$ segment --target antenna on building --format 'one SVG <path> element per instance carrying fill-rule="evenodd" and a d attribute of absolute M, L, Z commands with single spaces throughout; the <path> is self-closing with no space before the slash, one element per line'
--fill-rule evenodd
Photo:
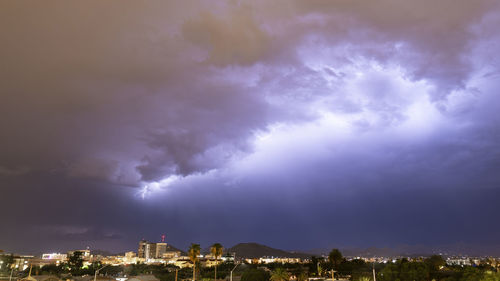
<path fill-rule="evenodd" d="M 166 236 L 167 235 L 163 234 L 161 236 L 161 242 L 164 243 L 165 241 Z"/>

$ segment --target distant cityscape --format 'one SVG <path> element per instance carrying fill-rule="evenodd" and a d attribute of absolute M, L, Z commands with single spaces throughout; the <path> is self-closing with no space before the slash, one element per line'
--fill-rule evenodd
<path fill-rule="evenodd" d="M 500 258 L 487 256 L 480 257 L 466 256 L 442 256 L 438 255 L 428 256 L 343 256 L 336 248 L 329 254 L 316 255 L 279 250 L 255 243 L 240 243 L 224 251 L 221 245 L 219 251 L 214 251 L 214 245 L 209 249 L 201 250 L 198 244 L 193 244 L 188 251 L 181 250 L 167 243 L 164 235 L 159 243 L 146 240 L 140 240 L 136 251 L 129 251 L 122 254 L 108 255 L 89 249 L 77 249 L 65 252 L 45 253 L 39 256 L 0 252 L 0 279 L 27 281 L 47 281 L 68 280 L 83 281 L 88 280 L 145 281 L 171 281 L 175 272 L 175 280 L 196 280 L 197 274 L 203 280 L 212 280 L 205 276 L 211 272 L 219 266 L 219 280 L 240 281 L 262 281 L 260 280 L 243 280 L 244 275 L 250 268 L 271 274 L 273 269 L 282 267 L 286 269 L 288 279 L 277 281 L 303 281 L 298 277 L 297 268 L 307 268 L 307 280 L 353 280 L 353 272 L 342 270 L 332 262 L 332 253 L 338 252 L 340 263 L 355 264 L 364 268 L 359 274 L 375 279 L 380 274 L 380 280 L 390 280 L 382 273 L 393 265 L 402 263 L 417 264 L 427 264 L 434 258 L 438 258 L 439 270 L 459 269 L 464 270 L 481 268 L 487 272 L 498 272 L 500 267 Z M 236 270 L 234 277 L 233 272 L 239 265 L 247 271 Z M 336 273 L 337 277 L 328 275 Z M 370 276 L 370 266 L 373 271 Z"/>
<path fill-rule="evenodd" d="M 122 255 L 111 255 L 93 254 L 90 248 L 76 250 L 72 250 L 65 253 L 45 253 L 40 256 L 28 255 L 17 255 L 13 253 L 0 252 L 0 255 L 12 255 L 14 260 L 13 267 L 17 270 L 25 270 L 30 266 L 60 265 L 68 261 L 68 257 L 72 256 L 76 252 L 80 252 L 83 259 L 83 265 L 88 266 L 95 262 L 99 262 L 106 265 L 110 265 L 151 264 L 167 264 L 176 266 L 180 268 L 192 267 L 192 262 L 185 252 L 165 242 L 150 242 L 146 240 L 139 240 L 137 251 L 130 251 L 126 252 Z M 259 256 L 244 254 L 238 257 L 236 252 L 230 252 L 226 251 L 221 257 L 216 259 L 212 254 L 208 253 L 199 255 L 201 265 L 204 267 L 213 267 L 216 262 L 242 262 L 250 264 L 293 263 L 310 263 L 312 254 L 291 252 L 287 256 L 285 251 L 272 249 L 280 252 L 275 256 L 264 255 Z M 487 264 L 497 267 L 500 263 L 500 257 L 482 256 L 483 257 L 462 255 L 464 256 L 446 256 L 445 258 L 447 265 L 470 266 L 483 264 Z M 417 261 L 422 259 L 426 256 L 398 256 L 346 256 L 346 260 L 353 260 L 357 259 L 362 260 L 368 263 L 383 263 L 394 262 L 398 259 L 406 258 L 407 260 Z M 238 248 L 238 246 L 251 244 L 263 247 L 267 247 L 254 243 L 241 243 L 232 248 Z M 326 254 L 318 256 L 326 259 Z"/>

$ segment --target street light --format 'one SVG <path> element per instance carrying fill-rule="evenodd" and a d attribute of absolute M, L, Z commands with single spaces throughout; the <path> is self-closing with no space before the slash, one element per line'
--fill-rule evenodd
<path fill-rule="evenodd" d="M 96 281 L 96 278 L 99 271 L 104 268 L 110 265 L 108 264 L 100 268 L 95 271 L 94 280 L 95 281 Z"/>
<path fill-rule="evenodd" d="M 332 281 L 336 280 L 334 278 L 334 274 L 336 271 L 332 269 L 331 271 L 332 277 Z"/>
<path fill-rule="evenodd" d="M 233 281 L 233 272 L 240 263 L 237 263 L 234 267 L 230 272 L 230 281 Z"/>

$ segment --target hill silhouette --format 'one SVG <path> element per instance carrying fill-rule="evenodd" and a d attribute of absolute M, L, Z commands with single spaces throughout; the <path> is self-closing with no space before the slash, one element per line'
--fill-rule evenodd
<path fill-rule="evenodd" d="M 303 258 L 310 258 L 311 255 L 309 254 L 297 252 L 291 252 L 283 250 L 273 248 L 263 245 L 256 243 L 240 243 L 226 250 L 226 252 L 235 253 L 236 257 L 243 258 L 258 258 L 266 256 L 273 257 Z"/>

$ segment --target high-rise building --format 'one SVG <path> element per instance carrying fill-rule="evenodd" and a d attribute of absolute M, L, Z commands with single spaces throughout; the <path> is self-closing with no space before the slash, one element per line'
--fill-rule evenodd
<path fill-rule="evenodd" d="M 156 254 L 156 243 L 147 243 L 146 246 L 145 250 L 145 254 L 144 254 L 146 259 L 154 259 Z"/>
<path fill-rule="evenodd" d="M 166 252 L 167 248 L 167 243 L 162 242 L 160 243 L 156 243 L 156 249 L 155 258 L 162 258 L 164 253 Z"/>
<path fill-rule="evenodd" d="M 151 259 L 163 258 L 162 257 L 165 252 L 166 252 L 167 248 L 167 243 L 162 242 L 158 243 L 151 243 L 146 240 L 141 240 L 139 243 L 138 254 L 138 258 Z"/>
<path fill-rule="evenodd" d="M 146 250 L 146 246 L 148 243 L 149 242 L 143 239 L 139 242 L 138 253 L 138 258 L 146 258 L 145 255 Z"/>

